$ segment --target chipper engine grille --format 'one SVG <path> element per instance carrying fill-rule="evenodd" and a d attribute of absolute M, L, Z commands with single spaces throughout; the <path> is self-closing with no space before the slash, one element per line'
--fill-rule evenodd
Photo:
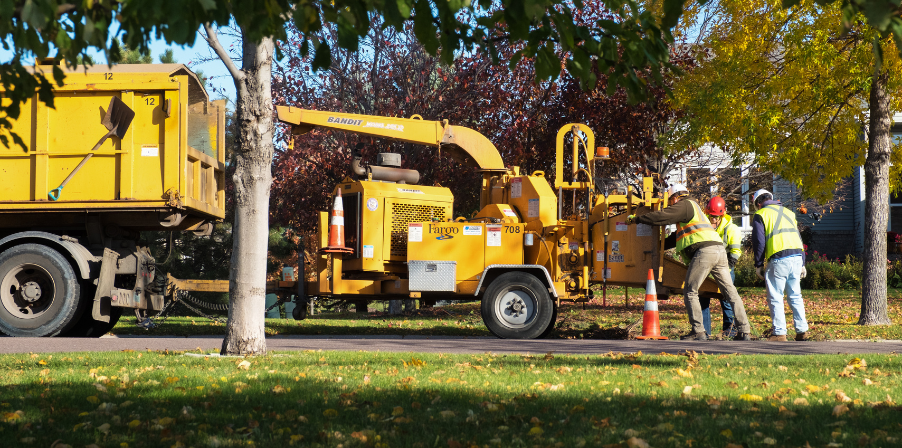
<path fill-rule="evenodd" d="M 404 203 L 395 202 L 391 204 L 392 221 L 391 240 L 391 256 L 407 256 L 408 223 L 415 222 L 445 221 L 446 217 L 446 206 L 434 206 Z"/>

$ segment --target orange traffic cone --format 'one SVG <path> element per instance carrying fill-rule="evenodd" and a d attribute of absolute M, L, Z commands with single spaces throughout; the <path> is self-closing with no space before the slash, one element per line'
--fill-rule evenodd
<path fill-rule="evenodd" d="M 638 336 L 637 339 L 667 340 L 668 338 L 662 336 L 660 332 L 658 312 L 658 304 L 656 298 L 656 291 L 654 281 L 653 269 L 649 269 L 646 290 L 645 303 L 643 319 L 643 332 L 642 336 Z"/>
<path fill-rule="evenodd" d="M 339 189 L 335 199 L 330 221 L 329 240 L 329 246 L 322 249 L 322 252 L 331 253 L 352 253 L 353 249 L 345 247 L 344 238 L 344 221 L 343 204 L 341 194 L 341 190 Z"/>

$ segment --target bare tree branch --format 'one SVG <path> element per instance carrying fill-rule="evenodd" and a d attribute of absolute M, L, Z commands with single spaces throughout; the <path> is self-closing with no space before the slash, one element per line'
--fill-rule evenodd
<path fill-rule="evenodd" d="M 204 24 L 204 28 L 206 32 L 205 39 L 210 47 L 214 50 L 235 80 L 243 80 L 245 76 L 244 72 L 237 67 L 231 57 L 218 40 L 216 32 L 209 24 Z"/>

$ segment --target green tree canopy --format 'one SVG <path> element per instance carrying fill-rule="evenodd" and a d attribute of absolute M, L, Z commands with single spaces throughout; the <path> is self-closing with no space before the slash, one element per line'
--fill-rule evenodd
<path fill-rule="evenodd" d="M 732 152 L 738 160 L 752 158 L 762 167 L 798 184 L 807 195 L 822 199 L 830 197 L 836 184 L 864 162 L 868 146 L 863 136 L 863 124 L 868 122 L 870 84 L 877 63 L 874 48 L 883 52 L 882 65 L 890 75 L 889 87 L 896 111 L 902 104 L 902 67 L 898 53 L 892 50 L 892 39 L 883 36 L 859 16 L 855 26 L 843 31 L 844 10 L 838 4 L 818 5 L 811 1 L 801 2 L 791 9 L 783 9 L 778 0 L 728 0 L 696 13 L 708 14 L 704 38 L 698 51 L 699 67 L 681 79 L 674 89 L 675 102 L 690 112 L 690 123 L 681 145 L 712 143 Z M 696 14 L 690 20 L 706 21 Z"/>
<path fill-rule="evenodd" d="M 623 86 L 636 98 L 643 95 L 646 81 L 638 74 L 650 66 L 654 74 L 669 64 L 670 28 L 677 22 L 684 0 L 663 0 L 654 8 L 646 8 L 635 0 L 603 0 L 607 15 L 589 24 L 577 25 L 582 6 L 582 0 L 440 0 L 271 0 L 262 8 L 259 1 L 163 0 L 150 2 L 135 0 L 97 0 L 69 3 L 59 0 L 0 0 L 0 27 L 4 48 L 14 55 L 0 66 L 0 80 L 3 84 L 5 101 L 0 108 L 0 141 L 9 144 L 11 121 L 18 117 L 20 104 L 37 92 L 40 100 L 52 106 L 52 81 L 21 66 L 24 61 L 54 57 L 72 67 L 90 49 L 101 49 L 112 62 L 121 49 L 117 37 L 140 54 L 149 54 L 149 41 L 155 37 L 177 45 L 193 44 L 201 24 L 217 26 L 236 24 L 251 42 L 268 36 L 278 40 L 286 38 L 285 24 L 291 21 L 303 37 L 303 52 L 313 55 L 313 66 L 319 70 L 331 64 L 331 47 L 314 36 L 327 22 L 338 26 L 338 47 L 356 51 L 359 39 L 369 31 L 371 15 L 383 15 L 385 25 L 400 30 L 405 22 L 413 22 L 416 36 L 428 52 L 448 63 L 461 51 L 484 51 L 496 57 L 498 41 L 517 41 L 525 43 L 518 56 L 534 59 L 538 79 L 556 78 L 563 67 L 555 52 L 556 47 L 565 50 L 565 69 L 592 86 L 596 76 L 593 63 L 611 80 L 612 87 Z M 64 74 L 59 67 L 52 68 L 53 81 L 61 84 Z M 650 11 L 661 11 L 660 17 Z"/>

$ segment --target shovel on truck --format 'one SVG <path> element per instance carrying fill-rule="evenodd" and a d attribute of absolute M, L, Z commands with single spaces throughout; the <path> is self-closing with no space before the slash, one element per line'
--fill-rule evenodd
<path fill-rule="evenodd" d="M 85 164 L 109 137 L 114 135 L 121 139 L 126 133 L 136 113 L 124 103 L 119 97 L 113 96 L 107 109 L 101 121 L 108 131 L 94 146 L 91 150 L 59 186 L 48 193 L 48 197 L 53 201 L 57 201 L 61 194 L 62 190 L 73 177 Z"/>

